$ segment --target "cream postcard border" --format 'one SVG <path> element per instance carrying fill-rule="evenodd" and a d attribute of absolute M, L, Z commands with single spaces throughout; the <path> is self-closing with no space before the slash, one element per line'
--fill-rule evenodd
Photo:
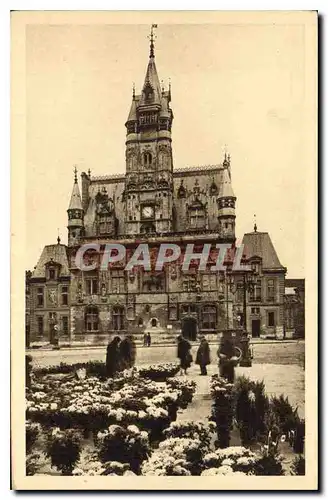
<path fill-rule="evenodd" d="M 132 12 L 112 11 L 17 11 L 11 13 L 11 170 L 12 174 L 11 199 L 11 386 L 12 488 L 20 490 L 172 490 L 312 490 L 318 487 L 318 437 L 317 420 L 318 412 L 317 389 L 318 378 L 317 369 L 317 299 L 317 138 L 317 13 L 302 11 L 205 11 L 136 11 Z M 23 258 L 27 242 L 25 230 L 26 142 L 25 76 L 25 26 L 31 24 L 153 24 L 197 24 L 208 23 L 231 24 L 304 24 L 305 44 L 305 101 L 307 133 L 307 166 L 306 235 L 305 249 L 306 263 L 305 275 L 306 289 L 306 309 L 305 404 L 306 428 L 306 476 L 267 477 L 251 476 L 236 481 L 233 477 L 178 477 L 136 477 L 127 481 L 125 477 L 73 477 L 25 476 L 25 326 L 25 271 Z"/>

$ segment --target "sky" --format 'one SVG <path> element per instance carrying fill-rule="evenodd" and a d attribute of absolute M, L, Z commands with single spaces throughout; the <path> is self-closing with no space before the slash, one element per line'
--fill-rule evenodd
<path fill-rule="evenodd" d="M 174 168 L 222 163 L 225 147 L 230 154 L 233 187 L 236 197 L 236 235 L 238 239 L 253 229 L 255 213 L 258 231 L 269 232 L 281 263 L 288 268 L 288 277 L 299 278 L 305 275 L 305 224 L 306 208 L 307 138 L 304 125 L 306 121 L 305 86 L 304 27 L 300 24 L 239 24 L 159 24 L 156 31 L 155 58 L 158 73 L 166 88 L 171 80 L 174 119 L 172 131 Z M 26 226 L 27 232 L 26 255 L 26 269 L 33 269 L 45 244 L 56 243 L 58 230 L 63 243 L 67 242 L 67 211 L 73 183 L 75 164 L 80 174 L 90 168 L 93 176 L 125 172 L 125 124 L 131 103 L 133 81 L 138 94 L 141 90 L 148 62 L 150 25 L 116 25 L 31 24 L 26 27 Z"/>

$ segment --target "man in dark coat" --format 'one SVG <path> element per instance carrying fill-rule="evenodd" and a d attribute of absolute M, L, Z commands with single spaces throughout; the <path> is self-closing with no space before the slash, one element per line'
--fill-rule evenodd
<path fill-rule="evenodd" d="M 119 346 L 121 367 L 122 370 L 131 368 L 133 367 L 135 363 L 136 353 L 136 346 L 132 335 L 128 336 L 122 340 Z"/>
<path fill-rule="evenodd" d="M 107 347 L 106 364 L 106 372 L 108 377 L 114 377 L 114 376 L 120 369 L 120 344 L 121 340 L 119 336 L 115 336 L 113 340 L 109 343 Z"/>
<path fill-rule="evenodd" d="M 204 336 L 201 338 L 201 342 L 199 347 L 197 351 L 196 359 L 196 363 L 200 366 L 201 371 L 201 375 L 207 375 L 207 368 L 206 368 L 210 363 L 210 350 L 209 345 L 205 337 Z"/>
<path fill-rule="evenodd" d="M 192 358 L 190 351 L 191 349 L 191 344 L 181 335 L 179 335 L 177 339 L 178 346 L 177 347 L 177 356 L 180 360 L 180 364 L 181 372 L 179 373 L 183 374 L 183 371 L 186 375 L 187 373 L 187 369 L 191 366 Z"/>

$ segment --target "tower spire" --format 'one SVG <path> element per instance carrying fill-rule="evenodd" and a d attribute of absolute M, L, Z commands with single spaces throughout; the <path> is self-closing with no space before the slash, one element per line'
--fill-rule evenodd
<path fill-rule="evenodd" d="M 148 37 L 150 40 L 150 58 L 154 58 L 155 57 L 154 52 L 154 40 L 156 37 L 156 35 L 154 33 L 154 29 L 157 28 L 157 24 L 152 24 L 151 29 L 150 35 Z"/>

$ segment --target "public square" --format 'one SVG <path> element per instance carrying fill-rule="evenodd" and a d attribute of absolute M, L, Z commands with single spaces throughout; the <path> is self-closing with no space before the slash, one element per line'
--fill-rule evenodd
<path fill-rule="evenodd" d="M 253 344 L 253 367 L 237 367 L 236 375 L 245 375 L 254 380 L 264 380 L 268 395 L 278 395 L 283 394 L 288 397 L 291 404 L 295 407 L 297 406 L 300 417 L 304 418 L 305 392 L 305 378 L 304 374 L 305 346 L 304 341 L 296 341 L 292 342 L 269 342 Z M 33 350 L 29 351 L 33 358 L 32 365 L 41 367 L 65 363 L 81 363 L 89 361 L 105 361 L 107 348 L 103 347 L 66 349 L 56 350 Z M 213 343 L 210 347 L 211 351 L 211 364 L 209 368 L 207 377 L 200 377 L 199 372 L 199 367 L 193 363 L 187 374 L 187 378 L 191 378 L 196 381 L 197 387 L 194 400 L 187 410 L 189 415 L 184 415 L 185 418 L 202 419 L 208 416 L 210 403 L 209 392 L 209 384 L 210 376 L 218 372 L 216 354 L 218 345 Z M 155 363 L 171 362 L 176 360 L 176 345 L 160 345 L 149 347 L 138 347 L 136 364 L 139 366 Z M 197 345 L 193 345 L 192 354 L 194 361 L 196 356 Z"/>

